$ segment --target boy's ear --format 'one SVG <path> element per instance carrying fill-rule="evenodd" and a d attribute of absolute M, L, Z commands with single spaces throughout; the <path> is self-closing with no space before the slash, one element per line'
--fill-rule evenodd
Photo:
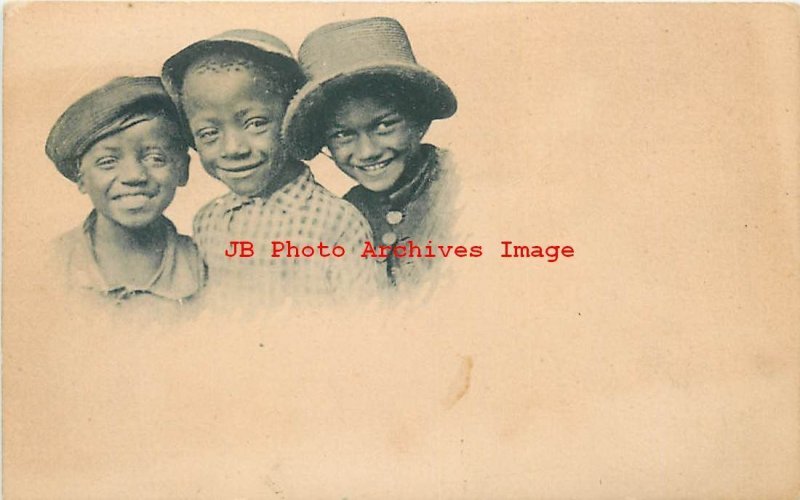
<path fill-rule="evenodd" d="M 80 161 L 78 161 L 76 166 L 78 174 L 77 173 L 76 184 L 80 193 L 85 194 L 86 194 L 86 190 L 82 172 L 81 169 Z"/>
<path fill-rule="evenodd" d="M 189 175 L 189 168 L 190 158 L 188 152 L 182 154 L 178 161 L 178 166 L 179 180 L 178 185 L 182 187 L 188 183 Z"/>

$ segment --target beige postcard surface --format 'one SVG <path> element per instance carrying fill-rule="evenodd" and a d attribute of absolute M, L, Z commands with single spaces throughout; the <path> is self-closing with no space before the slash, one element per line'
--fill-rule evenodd
<path fill-rule="evenodd" d="M 3 498 L 511 499 L 544 498 L 798 498 L 800 486 L 800 15 L 790 4 L 220 3 L 32 3 L 8 3 L 4 9 L 3 114 Z M 460 181 L 455 245 L 481 248 L 480 257 L 439 257 L 441 272 L 409 293 L 382 292 L 356 301 L 257 300 L 239 303 L 208 299 L 183 319 L 167 320 L 144 311 L 119 317 L 95 304 L 82 306 L 57 288 L 46 262 L 52 240 L 82 224 L 93 205 L 45 156 L 45 142 L 55 121 L 75 100 L 119 75 L 159 75 L 163 61 L 191 43 L 234 28 L 259 29 L 283 39 L 295 55 L 308 32 L 327 23 L 377 16 L 394 17 L 406 30 L 418 62 L 448 83 L 459 103 L 454 116 L 433 122 L 424 140 L 450 152 Z M 189 180 L 165 212 L 182 234 L 192 235 L 193 215 L 227 188 L 207 174 L 192 151 Z M 355 184 L 322 154 L 308 163 L 317 181 L 339 197 Z M 561 248 L 558 257 L 502 257 L 515 246 Z"/>

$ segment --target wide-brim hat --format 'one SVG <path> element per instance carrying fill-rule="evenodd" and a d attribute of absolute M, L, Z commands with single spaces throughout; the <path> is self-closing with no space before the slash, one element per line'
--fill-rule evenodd
<path fill-rule="evenodd" d="M 173 103 L 163 87 L 160 79 L 156 76 L 144 77 L 126 77 L 117 78 L 85 95 L 69 106 L 57 120 L 51 129 L 45 144 L 45 151 L 62 175 L 74 182 L 78 181 L 79 173 L 78 162 L 90 147 L 100 140 L 122 130 L 113 123 L 125 115 L 138 112 L 142 104 L 147 103 L 162 110 L 177 120 L 177 114 Z"/>
<path fill-rule="evenodd" d="M 161 77 L 164 86 L 183 116 L 180 100 L 180 96 L 186 72 L 193 62 L 207 55 L 219 53 L 233 53 L 239 55 L 243 55 L 257 63 L 265 64 L 278 71 L 295 89 L 306 81 L 297 61 L 288 46 L 280 39 L 270 34 L 258 30 L 242 29 L 228 31 L 191 44 L 169 58 L 162 66 Z M 194 148 L 193 140 L 190 133 L 189 138 Z"/>
<path fill-rule="evenodd" d="M 456 98 L 449 86 L 435 74 L 417 63 L 406 32 L 397 20 L 390 18 L 378 17 L 329 24 L 319 28 L 308 35 L 298 51 L 298 59 L 308 81 L 299 91 L 290 103 L 283 121 L 282 132 L 284 141 L 292 153 L 300 159 L 311 159 L 319 152 L 324 143 L 323 130 L 324 120 L 321 114 L 330 98 L 340 95 L 343 88 L 356 84 L 362 79 L 379 77 L 383 85 L 390 85 L 393 79 L 399 81 L 404 87 L 413 89 L 413 98 L 420 101 L 414 108 L 421 111 L 424 118 L 430 120 L 448 118 L 455 113 L 457 106 Z"/>

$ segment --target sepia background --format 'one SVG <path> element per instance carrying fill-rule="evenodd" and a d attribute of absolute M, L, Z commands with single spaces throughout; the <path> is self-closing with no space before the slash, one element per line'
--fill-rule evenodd
<path fill-rule="evenodd" d="M 800 491 L 800 325 L 799 260 L 800 28 L 796 6 L 772 4 L 418 4 L 12 3 L 5 6 L 4 66 L 3 485 L 5 498 L 295 498 L 380 499 L 475 498 L 795 498 Z M 75 99 L 116 76 L 157 74 L 165 58 L 192 42 L 234 27 L 265 30 L 285 40 L 295 53 L 306 33 L 327 22 L 377 15 L 396 17 L 406 28 L 419 61 L 449 82 L 460 102 L 456 116 L 434 124 L 426 139 L 453 152 L 462 182 L 459 243 L 484 246 L 483 258 L 447 262 L 449 274 L 416 297 L 379 298 L 356 307 L 325 308 L 299 303 L 210 310 L 177 325 L 138 316 L 110 322 L 95 310 L 67 310 L 40 271 L 43 247 L 81 222 L 92 206 L 46 159 L 43 144 L 54 121 Z M 190 233 L 193 213 L 224 188 L 206 175 L 193 156 L 190 181 L 166 212 L 183 233 Z M 571 245 L 576 251 L 571 259 L 500 259 L 502 240 L 531 245 Z M 311 162 L 316 178 L 339 195 L 350 185 L 325 157 Z"/>

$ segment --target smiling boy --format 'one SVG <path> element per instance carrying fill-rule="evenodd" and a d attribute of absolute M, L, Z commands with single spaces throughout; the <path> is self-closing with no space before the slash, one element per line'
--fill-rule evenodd
<path fill-rule="evenodd" d="M 164 62 L 162 80 L 184 114 L 189 135 L 206 171 L 229 188 L 230 192 L 210 202 L 199 211 L 194 220 L 194 237 L 209 268 L 209 283 L 228 289 L 265 292 L 268 298 L 283 295 L 314 295 L 353 291 L 375 292 L 380 271 L 373 260 L 360 258 L 360 252 L 371 237 L 368 223 L 352 205 L 334 196 L 317 183 L 307 166 L 289 155 L 280 138 L 280 126 L 289 101 L 304 80 L 296 61 L 284 43 L 271 35 L 253 30 L 234 30 L 191 45 Z M 343 258 L 276 258 L 271 255 L 272 241 L 290 241 L 295 245 L 339 245 L 347 251 Z M 255 255 L 250 258 L 235 258 L 225 254 L 232 241 L 253 242 Z"/>
<path fill-rule="evenodd" d="M 446 151 L 421 142 L 432 120 L 451 117 L 456 111 L 456 98 L 450 89 L 439 77 L 416 62 L 406 32 L 395 19 L 381 17 L 332 23 L 319 28 L 307 36 L 299 51 L 299 61 L 309 81 L 297 94 L 290 105 L 283 123 L 283 135 L 289 146 L 298 158 L 312 159 L 324 146 L 339 169 L 359 183 L 345 195 L 368 219 L 378 245 L 392 247 L 412 241 L 418 245 L 447 243 L 456 212 L 453 205 L 456 182 Z M 388 281 L 394 285 L 418 283 L 436 259 L 397 258 L 393 251 L 384 262 Z"/>
<path fill-rule="evenodd" d="M 82 226 L 62 236 L 55 247 L 66 285 L 112 299 L 118 304 L 131 301 L 150 303 L 181 303 L 195 296 L 205 283 L 205 267 L 191 238 L 177 234 L 175 227 L 162 213 L 170 204 L 178 187 L 185 185 L 188 179 L 188 147 L 182 137 L 177 112 L 157 77 L 121 77 L 79 99 L 63 113 L 52 128 L 46 143 L 46 153 L 63 175 L 78 186 L 79 191 L 89 196 L 94 208 Z"/>

